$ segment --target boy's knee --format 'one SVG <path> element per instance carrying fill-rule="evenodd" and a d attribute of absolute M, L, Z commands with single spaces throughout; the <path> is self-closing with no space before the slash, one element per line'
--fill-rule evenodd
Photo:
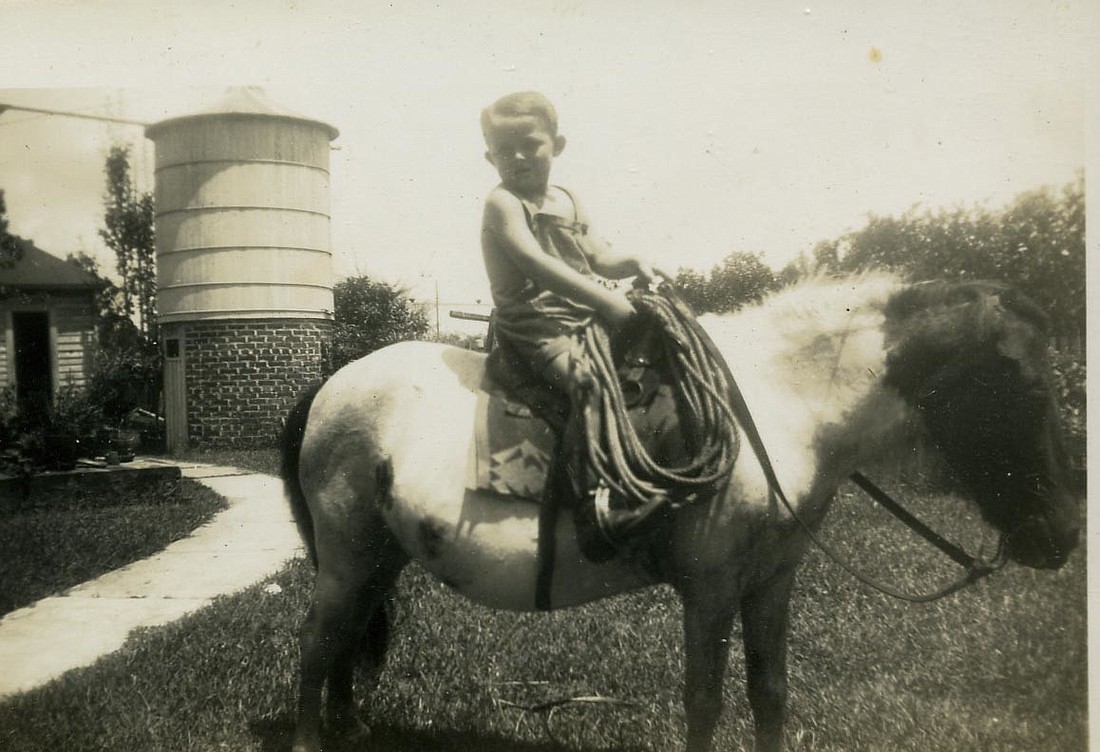
<path fill-rule="evenodd" d="M 562 352 L 548 361 L 542 372 L 544 379 L 554 387 L 566 393 L 570 392 L 573 388 L 587 384 L 591 380 L 591 376 L 582 359 L 574 358 L 571 352 Z"/>
<path fill-rule="evenodd" d="M 543 377 L 554 387 L 563 391 L 568 391 L 571 381 L 571 359 L 568 352 L 562 352 L 552 358 L 547 362 L 542 371 Z"/>

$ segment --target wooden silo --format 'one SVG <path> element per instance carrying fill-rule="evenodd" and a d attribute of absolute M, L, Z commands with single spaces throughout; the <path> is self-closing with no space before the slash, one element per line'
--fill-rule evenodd
<path fill-rule="evenodd" d="M 164 389 L 169 451 L 189 446 L 246 446 L 270 444 L 287 405 L 303 387 L 319 379 L 332 328 L 333 282 L 330 239 L 329 142 L 339 134 L 332 126 L 288 111 L 266 100 L 257 89 L 234 89 L 213 108 L 152 124 L 145 133 L 155 144 L 156 239 L 159 319 L 165 351 Z"/>

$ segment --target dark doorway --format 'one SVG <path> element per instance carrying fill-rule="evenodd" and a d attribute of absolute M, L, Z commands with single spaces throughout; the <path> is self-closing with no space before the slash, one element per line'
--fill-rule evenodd
<path fill-rule="evenodd" d="M 44 414 L 49 407 L 52 390 L 52 380 L 49 317 L 48 312 L 13 312 L 12 317 L 15 352 L 15 371 L 18 406 L 27 416 Z"/>

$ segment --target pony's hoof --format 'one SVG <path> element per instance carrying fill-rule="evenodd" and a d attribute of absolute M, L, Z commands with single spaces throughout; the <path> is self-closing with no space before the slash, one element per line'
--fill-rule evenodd
<path fill-rule="evenodd" d="M 355 715 L 350 715 L 330 720 L 329 726 L 331 733 L 338 737 L 343 741 L 350 742 L 356 742 L 365 740 L 371 735 L 371 731 L 368 725 Z"/>
<path fill-rule="evenodd" d="M 314 741 L 296 740 L 291 749 L 291 752 L 321 752 L 321 749 L 319 740 Z"/>

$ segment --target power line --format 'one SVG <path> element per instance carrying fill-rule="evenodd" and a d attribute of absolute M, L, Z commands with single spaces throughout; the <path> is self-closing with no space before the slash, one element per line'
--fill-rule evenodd
<path fill-rule="evenodd" d="M 92 120 L 145 127 L 150 123 L 139 121 L 119 118 L 66 111 L 29 107 L 25 106 L 0 103 L 0 115 L 9 110 L 13 110 L 37 113 L 47 115 L 54 115 Z"/>

